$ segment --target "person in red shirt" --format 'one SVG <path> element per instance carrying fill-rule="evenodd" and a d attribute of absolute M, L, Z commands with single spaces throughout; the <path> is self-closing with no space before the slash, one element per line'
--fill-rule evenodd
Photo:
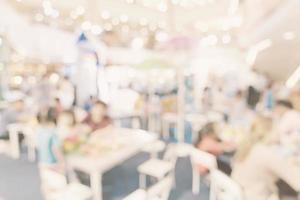
<path fill-rule="evenodd" d="M 99 101 L 96 101 L 87 117 L 84 121 L 84 123 L 88 125 L 90 128 L 92 132 L 93 132 L 99 129 L 105 128 L 113 123 L 112 122 L 111 118 L 108 115 L 108 108 L 107 104 L 102 101 L 98 100 Z"/>

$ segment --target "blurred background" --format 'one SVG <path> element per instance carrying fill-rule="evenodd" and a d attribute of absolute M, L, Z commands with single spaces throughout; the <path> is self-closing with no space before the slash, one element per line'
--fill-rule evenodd
<path fill-rule="evenodd" d="M 300 55 L 300 0 L 69 0 L 0 0 L 0 200 L 30 199 L 99 200 L 123 199 L 128 200 L 158 199 L 185 200 L 201 199 L 206 200 L 243 200 L 296 199 L 300 188 L 300 161 L 299 157 L 300 139 Z"/>

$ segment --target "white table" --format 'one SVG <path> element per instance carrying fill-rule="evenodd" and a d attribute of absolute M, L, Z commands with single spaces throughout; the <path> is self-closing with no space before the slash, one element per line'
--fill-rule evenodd
<path fill-rule="evenodd" d="M 14 124 L 10 124 L 8 127 L 9 135 L 10 139 L 11 154 L 13 158 L 18 159 L 20 156 L 20 144 L 19 135 L 22 134 L 24 135 L 26 142 L 26 143 L 28 150 L 28 159 L 33 162 L 33 160 L 34 162 L 36 157 L 35 148 L 34 135 L 34 131 L 31 127 L 26 124 L 20 123 L 16 123 Z"/>
<path fill-rule="evenodd" d="M 102 200 L 102 175 L 106 172 L 130 158 L 142 150 L 145 145 L 155 141 L 158 138 L 156 134 L 154 134 L 144 131 L 136 129 L 113 128 L 109 133 L 105 133 L 97 138 L 105 142 L 110 143 L 112 147 L 116 144 L 118 144 L 119 148 L 115 150 L 108 151 L 99 155 L 95 157 L 91 157 L 80 155 L 71 156 L 66 160 L 70 168 L 73 169 L 79 170 L 90 175 L 91 185 L 94 197 L 94 200 Z"/>
<path fill-rule="evenodd" d="M 131 113 L 127 113 L 117 114 L 112 114 L 111 116 L 113 120 L 114 120 L 116 125 L 119 127 L 121 127 L 121 120 L 127 119 L 131 119 L 131 122 L 132 128 L 139 129 L 137 128 L 141 128 L 141 122 L 143 118 L 143 116 L 141 112 L 135 112 Z"/>

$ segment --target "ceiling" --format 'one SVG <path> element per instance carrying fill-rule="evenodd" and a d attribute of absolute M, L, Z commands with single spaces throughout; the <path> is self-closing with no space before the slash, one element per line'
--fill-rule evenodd
<path fill-rule="evenodd" d="M 275 79 L 280 80 L 286 80 L 290 75 L 300 64 L 300 57 L 298 52 L 300 52 L 300 0 L 234 0 L 108 0 L 51 0 L 51 6 L 59 11 L 61 16 L 68 17 L 78 8 L 82 8 L 86 11 L 82 20 L 100 24 L 105 22 L 108 18 L 112 21 L 125 20 L 129 23 L 136 23 L 149 26 L 160 27 L 169 31 L 183 34 L 192 33 L 199 36 L 200 35 L 217 32 L 234 34 L 237 39 L 237 44 L 242 50 L 246 52 L 253 46 L 265 40 L 270 40 L 272 45 L 258 52 L 254 65 L 255 68 L 268 74 Z M 29 14 L 42 12 L 42 3 L 46 0 L 8 0 L 17 8 Z M 237 5 L 239 10 L 234 12 Z M 243 19 L 240 25 L 239 19 Z M 228 21 L 233 24 L 228 25 Z"/>

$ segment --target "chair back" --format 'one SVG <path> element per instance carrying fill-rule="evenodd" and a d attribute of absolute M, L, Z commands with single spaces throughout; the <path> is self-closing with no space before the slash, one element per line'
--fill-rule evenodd
<path fill-rule="evenodd" d="M 191 151 L 191 161 L 193 166 L 200 165 L 201 165 L 209 169 L 209 170 L 216 169 L 217 167 L 217 161 L 215 156 L 209 153 L 199 150 L 195 148 L 194 147 Z"/>
<path fill-rule="evenodd" d="M 157 199 L 162 200 L 167 200 L 169 199 L 169 195 L 172 187 L 173 180 L 171 175 L 168 176 L 162 179 L 157 183 L 148 189 L 147 194 L 147 200 Z"/>
<path fill-rule="evenodd" d="M 177 153 L 176 146 L 177 148 L 176 144 L 169 144 L 166 149 L 166 152 L 164 153 L 163 160 L 171 162 L 174 166 L 175 166 L 177 159 Z"/>
<path fill-rule="evenodd" d="M 244 198 L 242 190 L 240 186 L 232 179 L 228 176 L 222 172 L 216 169 L 211 171 L 211 183 L 210 200 L 244 200 Z"/>

